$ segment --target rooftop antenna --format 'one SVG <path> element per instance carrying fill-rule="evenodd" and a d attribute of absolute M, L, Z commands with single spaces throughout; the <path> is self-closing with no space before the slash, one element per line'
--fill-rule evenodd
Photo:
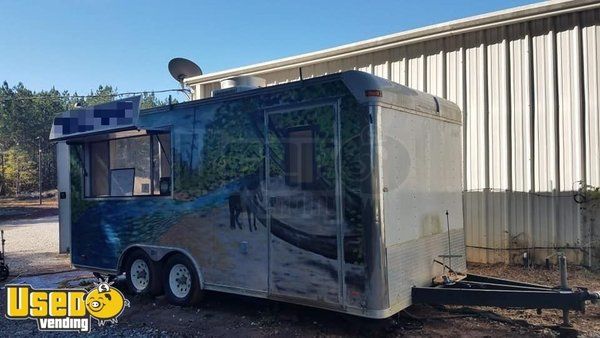
<path fill-rule="evenodd" d="M 180 83 L 182 89 L 185 89 L 184 80 L 186 78 L 202 75 L 203 73 L 201 69 L 198 65 L 191 61 L 187 59 L 183 58 L 174 58 L 169 61 L 168 66 L 169 71 L 173 78 Z M 183 91 L 190 100 L 191 98 L 187 91 Z"/>

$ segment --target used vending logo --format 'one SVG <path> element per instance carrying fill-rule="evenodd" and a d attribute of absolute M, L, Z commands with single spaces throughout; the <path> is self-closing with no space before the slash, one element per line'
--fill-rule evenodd
<path fill-rule="evenodd" d="M 124 308 L 130 306 L 129 302 L 118 289 L 111 286 L 112 283 L 102 282 L 95 284 L 95 288 L 89 291 L 78 289 L 41 289 L 37 290 L 28 285 L 6 285 L 7 294 L 6 319 L 36 319 L 39 331 L 71 331 L 90 332 L 91 317 L 96 319 L 101 327 L 107 322 L 116 323 Z"/>

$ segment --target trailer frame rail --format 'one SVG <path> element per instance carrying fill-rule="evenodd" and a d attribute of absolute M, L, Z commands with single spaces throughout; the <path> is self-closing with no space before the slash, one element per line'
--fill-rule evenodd
<path fill-rule="evenodd" d="M 527 309 L 558 309 L 563 310 L 563 324 L 568 327 L 568 310 L 585 312 L 586 301 L 597 302 L 600 298 L 600 292 L 591 292 L 586 288 L 579 287 L 573 288 L 553 287 L 504 279 L 471 274 L 467 274 L 461 281 L 443 283 L 436 286 L 412 288 L 412 299 L 413 303 L 436 305 L 492 306 L 504 308 Z"/>

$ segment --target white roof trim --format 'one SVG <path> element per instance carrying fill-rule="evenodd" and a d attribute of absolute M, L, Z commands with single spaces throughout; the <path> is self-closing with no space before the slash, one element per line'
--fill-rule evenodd
<path fill-rule="evenodd" d="M 514 23 L 596 8 L 600 8 L 600 0 L 553 0 L 509 9 L 466 18 L 374 38 L 323 50 L 251 65 L 205 74 L 198 76 L 184 79 L 184 83 L 188 85 L 195 85 L 218 81 L 235 75 L 255 75 L 279 70 L 290 69 L 317 63 L 375 51 L 413 43 L 428 40 Z"/>

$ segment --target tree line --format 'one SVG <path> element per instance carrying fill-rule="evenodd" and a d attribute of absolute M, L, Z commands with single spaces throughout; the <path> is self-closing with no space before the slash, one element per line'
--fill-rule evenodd
<path fill-rule="evenodd" d="M 60 91 L 54 88 L 48 90 L 36 91 L 28 89 L 22 83 L 12 86 L 4 81 L 0 89 L 0 196 L 15 196 L 37 191 L 38 187 L 38 163 L 41 170 L 41 186 L 44 191 L 56 188 L 56 154 L 55 145 L 49 142 L 48 138 L 54 117 L 61 112 L 74 108 L 94 105 L 114 100 L 118 95 L 117 88 L 109 85 L 101 85 L 95 90 L 90 91 L 89 95 L 78 95 L 77 92 Z M 162 100 L 156 97 L 154 93 L 144 93 L 140 104 L 142 109 L 168 104 L 168 99 Z M 39 150 L 41 150 L 40 162 L 38 160 Z"/>

